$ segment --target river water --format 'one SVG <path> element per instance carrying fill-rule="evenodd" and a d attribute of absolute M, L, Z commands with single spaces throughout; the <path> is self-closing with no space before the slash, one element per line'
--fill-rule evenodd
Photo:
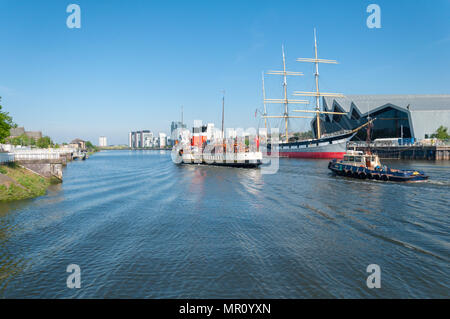
<path fill-rule="evenodd" d="M 394 167 L 413 167 L 427 172 L 432 177 L 429 183 L 403 184 L 356 180 L 331 175 L 327 169 L 327 161 L 281 159 L 279 173 L 272 175 L 262 175 L 260 170 L 194 166 L 178 166 L 171 163 L 170 154 L 157 151 L 106 151 L 96 154 L 86 161 L 70 163 L 64 171 L 64 183 L 51 188 L 46 196 L 31 200 L 0 205 L 0 297 L 95 298 L 412 298 L 426 297 L 449 298 L 450 224 L 450 162 L 383 162 Z M 69 289 L 66 285 L 68 264 L 78 264 L 81 270 L 81 289 Z M 375 263 L 381 268 L 381 289 L 368 289 L 366 267 Z"/>

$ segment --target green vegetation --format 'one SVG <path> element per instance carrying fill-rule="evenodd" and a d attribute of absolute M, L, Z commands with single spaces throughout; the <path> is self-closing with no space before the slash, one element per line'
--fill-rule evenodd
<path fill-rule="evenodd" d="M 36 141 L 36 146 L 40 148 L 47 148 L 54 145 L 53 142 L 50 137 L 46 136 L 43 137 L 38 139 L 37 143 Z"/>
<path fill-rule="evenodd" d="M 131 148 L 127 145 L 111 145 L 113 146 L 107 146 L 99 148 L 102 150 L 127 150 Z"/>
<path fill-rule="evenodd" d="M 36 141 L 35 139 L 24 134 L 20 135 L 22 136 L 14 137 L 6 139 L 9 143 L 14 145 L 29 146 L 35 146 L 39 148 L 43 148 L 54 147 L 55 145 L 49 136 L 45 136 L 41 138 L 40 138 Z"/>
<path fill-rule="evenodd" d="M 86 147 L 88 150 L 92 150 L 96 148 L 97 147 L 93 145 L 90 141 L 86 141 Z"/>
<path fill-rule="evenodd" d="M 440 140 L 449 140 L 450 138 L 450 136 L 448 132 L 448 128 L 443 126 L 440 126 L 435 133 L 431 135 L 431 138 L 436 138 Z"/>
<path fill-rule="evenodd" d="M 50 180 L 42 177 L 16 164 L 12 164 L 8 165 L 0 165 L 0 201 L 11 201 L 32 198 L 45 195 L 47 189 L 51 182 Z"/>
<path fill-rule="evenodd" d="M 28 135 L 23 134 L 20 136 L 14 137 L 6 139 L 10 144 L 17 145 L 28 146 L 32 146 L 36 145 L 36 143 L 35 139 L 27 136 Z"/>
<path fill-rule="evenodd" d="M 96 152 L 100 151 L 100 148 L 94 145 L 89 141 L 86 142 L 86 148 L 89 156 L 90 155 L 91 155 L 95 153 Z"/>
<path fill-rule="evenodd" d="M 2 111 L 2 105 L 0 104 L 0 143 L 3 143 L 8 136 L 10 136 L 10 130 L 11 128 L 16 126 L 16 125 L 13 121 L 11 115 L 10 117 L 8 112 L 6 112 Z M 0 102 L 1 104 L 1 96 L 0 98 Z"/>

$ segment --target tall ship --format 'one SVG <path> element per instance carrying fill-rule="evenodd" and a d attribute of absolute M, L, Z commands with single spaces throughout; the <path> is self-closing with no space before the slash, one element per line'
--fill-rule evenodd
<path fill-rule="evenodd" d="M 284 119 L 284 129 L 285 133 L 284 138 L 280 143 L 274 144 L 268 143 L 268 153 L 278 151 L 280 157 L 299 158 L 328 159 L 342 159 L 346 151 L 347 142 L 351 140 L 359 130 L 367 125 L 367 123 L 353 130 L 346 130 L 330 133 L 323 132 L 321 126 L 321 115 L 328 114 L 344 115 L 348 113 L 326 111 L 320 104 L 321 97 L 344 97 L 344 95 L 339 93 L 324 93 L 319 90 L 319 63 L 332 64 L 339 64 L 334 60 L 322 59 L 318 57 L 318 52 L 316 30 L 314 30 L 314 50 L 315 54 L 314 58 L 298 58 L 297 62 L 315 63 L 315 92 L 307 92 L 295 91 L 293 95 L 301 97 L 315 97 L 315 110 L 292 110 L 292 112 L 301 115 L 290 115 L 289 110 L 289 105 L 309 104 L 309 100 L 288 99 L 287 86 L 287 76 L 300 76 L 305 75 L 301 72 L 286 71 L 286 65 L 284 49 L 282 49 L 283 67 L 283 71 L 270 71 L 266 74 L 273 75 L 283 75 L 283 83 L 284 99 L 266 99 L 264 84 L 264 73 L 263 76 L 263 90 L 264 112 L 263 116 L 267 130 L 267 119 Z M 306 140 L 297 140 L 289 138 L 289 119 L 315 119 L 315 138 Z M 266 104 L 284 104 L 284 114 L 278 115 L 267 115 Z"/>

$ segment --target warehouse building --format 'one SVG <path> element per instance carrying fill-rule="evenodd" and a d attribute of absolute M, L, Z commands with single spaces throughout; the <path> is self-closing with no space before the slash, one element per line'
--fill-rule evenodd
<path fill-rule="evenodd" d="M 338 98 L 324 97 L 322 101 L 325 111 L 347 113 L 346 115 L 330 114 L 324 114 L 321 119 L 321 128 L 327 133 L 331 133 L 343 130 L 351 130 L 367 122 L 368 117 L 376 118 L 372 132 L 372 139 L 391 138 L 410 138 L 415 140 L 419 140 L 429 138 L 441 125 L 450 128 L 450 95 L 360 95 L 356 96 L 347 96 L 343 98 Z M 366 140 L 366 130 L 360 130 L 353 140 Z M 314 134 L 316 134 L 316 120 L 311 121 L 311 127 Z"/>

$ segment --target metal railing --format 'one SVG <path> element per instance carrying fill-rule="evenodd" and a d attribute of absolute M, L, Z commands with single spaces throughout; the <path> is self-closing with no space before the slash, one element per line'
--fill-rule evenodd
<path fill-rule="evenodd" d="M 35 149 L 37 150 L 15 150 L 13 151 L 14 157 L 16 161 L 25 160 L 35 160 L 52 159 L 56 159 L 54 160 L 60 159 L 60 153 L 53 150 Z"/>
<path fill-rule="evenodd" d="M 75 157 L 82 157 L 83 153 L 79 149 L 69 148 L 42 149 L 28 149 L 12 147 L 9 151 L 5 152 L 0 152 L 0 163 L 5 163 L 24 160 L 59 160 L 63 156 L 69 155 Z"/>

